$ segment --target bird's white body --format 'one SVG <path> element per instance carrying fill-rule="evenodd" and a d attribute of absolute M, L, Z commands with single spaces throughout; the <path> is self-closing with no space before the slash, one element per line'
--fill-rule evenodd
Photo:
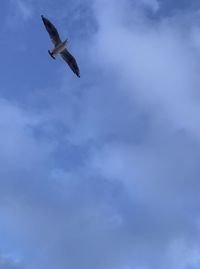
<path fill-rule="evenodd" d="M 60 53 L 64 50 L 65 50 L 67 42 L 67 40 L 65 40 L 65 41 L 60 43 L 51 51 L 51 55 L 54 57 Z"/>

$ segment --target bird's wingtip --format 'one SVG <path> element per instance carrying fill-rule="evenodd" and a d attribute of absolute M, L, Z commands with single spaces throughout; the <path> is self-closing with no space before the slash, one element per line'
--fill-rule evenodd
<path fill-rule="evenodd" d="M 78 69 L 76 73 L 77 77 L 81 78 L 80 77 L 80 71 Z"/>

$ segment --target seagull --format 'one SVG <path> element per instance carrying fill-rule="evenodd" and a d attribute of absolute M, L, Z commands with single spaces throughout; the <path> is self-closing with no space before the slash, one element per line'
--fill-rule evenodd
<path fill-rule="evenodd" d="M 55 46 L 53 50 L 48 50 L 48 52 L 53 59 L 59 54 L 61 55 L 61 56 L 67 63 L 73 72 L 79 77 L 80 77 L 80 71 L 76 61 L 74 57 L 71 55 L 66 46 L 67 46 L 67 38 L 66 40 L 62 42 L 60 38 L 59 34 L 55 26 L 46 18 L 42 15 L 41 16 L 42 20 L 49 35 L 54 45 Z"/>

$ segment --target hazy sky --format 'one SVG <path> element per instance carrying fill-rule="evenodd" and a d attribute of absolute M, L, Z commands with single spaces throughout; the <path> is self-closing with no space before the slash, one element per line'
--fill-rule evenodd
<path fill-rule="evenodd" d="M 1 2 L 0 12 L 1 22 L 0 31 L 1 71 L 0 86 L 0 269 L 200 269 L 200 4 L 198 0 L 9 0 Z M 55 23 L 63 39 L 68 38 L 70 51 L 76 57 L 81 73 L 81 79 L 77 78 L 61 58 L 52 60 L 47 51 L 52 45 L 40 17 L 41 13 Z"/>

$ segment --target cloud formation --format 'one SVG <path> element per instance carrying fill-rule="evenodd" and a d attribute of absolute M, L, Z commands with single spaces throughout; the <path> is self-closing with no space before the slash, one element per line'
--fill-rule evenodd
<path fill-rule="evenodd" d="M 72 17 L 76 21 L 95 21 L 94 26 L 80 32 L 83 38 L 74 41 L 81 47 L 76 53 L 84 74 L 78 83 L 66 70 L 65 65 L 55 71 L 62 76 L 59 87 L 52 88 L 38 92 L 27 89 L 31 97 L 27 102 L 0 99 L 0 148 L 0 161 L 3 165 L 0 170 L 0 249 L 4 256 L 8 256 L 14 263 L 0 259 L 0 268 L 15 268 L 15 260 L 19 260 L 24 268 L 81 268 L 157 269 L 199 269 L 199 173 L 199 75 L 199 26 L 196 11 L 190 9 L 182 14 L 178 11 L 169 16 L 166 14 L 161 16 L 165 1 L 109 1 L 95 0 L 82 6 L 71 7 Z M 83 16 L 76 17 L 77 7 Z M 82 9 L 87 10 L 87 4 L 91 14 L 87 12 L 82 13 Z"/>

